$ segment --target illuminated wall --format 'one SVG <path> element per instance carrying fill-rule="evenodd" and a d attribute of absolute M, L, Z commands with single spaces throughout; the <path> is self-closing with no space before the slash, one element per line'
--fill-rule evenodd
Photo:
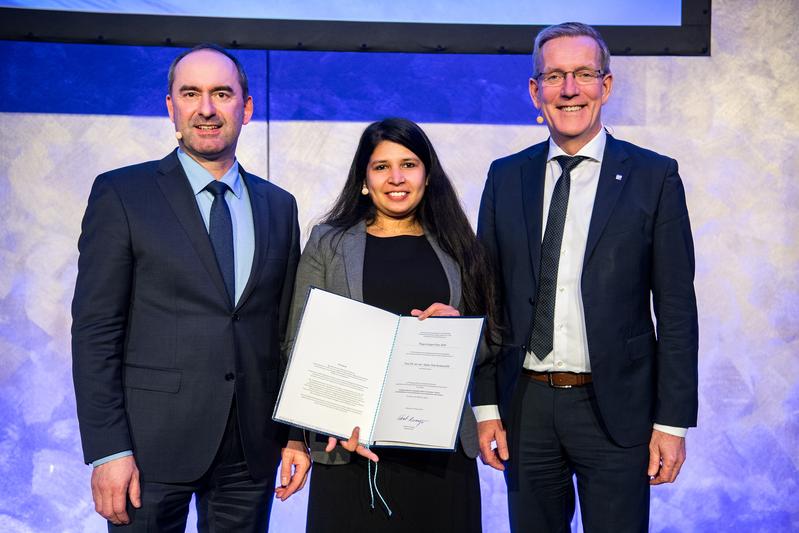
<path fill-rule="evenodd" d="M 700 427 L 688 432 L 688 460 L 676 485 L 653 489 L 652 531 L 786 531 L 799 528 L 797 473 L 799 442 L 799 179 L 799 31 L 799 8 L 793 1 L 718 1 L 714 3 L 712 57 L 613 58 L 616 87 L 603 117 L 616 136 L 676 157 L 686 186 L 697 251 L 697 287 L 700 315 Z M 76 245 L 80 221 L 94 176 L 104 170 L 165 155 L 175 144 L 163 105 L 167 67 L 175 49 L 0 42 L 0 309 L 0 531 L 104 531 L 104 522 L 94 513 L 89 487 L 89 468 L 82 464 L 70 372 L 69 309 L 76 271 Z M 546 128 L 531 125 L 535 116 L 526 93 L 529 58 L 511 56 L 452 56 L 244 51 L 239 54 L 249 72 L 257 110 L 255 121 L 243 129 L 238 158 L 248 170 L 266 177 L 295 194 L 299 202 L 304 235 L 340 189 L 361 130 L 370 120 L 400 114 L 424 123 L 474 222 L 485 173 L 491 160 L 547 138 Z M 507 530 L 502 479 L 483 470 L 484 526 L 491 533 Z M 297 531 L 303 522 L 304 495 L 273 507 L 274 531 Z"/>

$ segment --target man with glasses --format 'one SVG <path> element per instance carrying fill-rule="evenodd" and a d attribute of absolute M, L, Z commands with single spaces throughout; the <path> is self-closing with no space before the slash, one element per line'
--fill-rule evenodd
<path fill-rule="evenodd" d="M 548 124 L 550 139 L 491 164 L 480 207 L 478 234 L 495 263 L 497 291 L 505 320 L 501 349 L 495 365 L 479 368 L 472 397 L 478 417 L 482 460 L 506 473 L 512 531 L 569 531 L 575 507 L 574 475 L 585 531 L 644 532 L 648 529 L 649 485 L 674 482 L 684 461 L 686 428 L 696 425 L 698 328 L 694 288 L 694 252 L 683 186 L 674 160 L 611 137 L 601 125 L 601 109 L 610 96 L 613 81 L 607 46 L 596 30 L 582 23 L 566 23 L 546 28 L 536 37 L 533 54 L 534 72 L 529 84 L 532 101 Z"/>

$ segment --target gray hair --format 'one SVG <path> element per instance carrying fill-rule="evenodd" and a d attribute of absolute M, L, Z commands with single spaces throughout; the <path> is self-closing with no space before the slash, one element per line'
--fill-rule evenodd
<path fill-rule="evenodd" d="M 600 68 L 603 73 L 610 73 L 610 53 L 607 45 L 597 30 L 586 24 L 578 22 L 565 22 L 560 24 L 547 27 L 540 31 L 535 39 L 533 53 L 533 77 L 540 75 L 543 60 L 542 55 L 542 47 L 548 41 L 561 37 L 573 37 L 584 36 L 591 37 L 597 44 L 599 50 L 600 62 Z"/>
<path fill-rule="evenodd" d="M 197 45 L 190 49 L 183 52 L 174 59 L 169 67 L 168 76 L 168 94 L 170 94 L 174 83 L 175 71 L 178 63 L 188 55 L 194 52 L 202 50 L 211 50 L 223 55 L 232 61 L 237 70 L 239 82 L 241 87 L 244 101 L 249 96 L 248 83 L 248 79 L 245 71 L 242 65 L 237 58 L 221 46 L 211 43 L 203 43 Z"/>

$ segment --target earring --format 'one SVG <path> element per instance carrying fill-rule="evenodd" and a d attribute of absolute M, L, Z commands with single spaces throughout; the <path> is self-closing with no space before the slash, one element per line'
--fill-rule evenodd
<path fill-rule="evenodd" d="M 361 194 L 365 196 L 369 195 L 369 191 L 367 187 L 365 181 L 361 190 Z"/>
<path fill-rule="evenodd" d="M 539 112 L 536 118 L 536 123 L 540 125 L 544 123 L 544 119 L 541 113 Z"/>

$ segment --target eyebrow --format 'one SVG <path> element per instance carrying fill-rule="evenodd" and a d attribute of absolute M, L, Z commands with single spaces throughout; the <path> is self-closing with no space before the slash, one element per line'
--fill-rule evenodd
<path fill-rule="evenodd" d="M 543 71 L 542 74 L 546 73 L 559 72 L 563 73 L 566 72 L 573 72 L 586 69 L 587 70 L 601 70 L 601 68 L 596 67 L 588 65 L 584 65 L 576 67 L 572 70 L 568 71 L 560 68 L 554 68 L 550 70 Z"/>
<path fill-rule="evenodd" d="M 421 160 L 420 158 L 416 157 L 410 157 L 408 158 L 404 158 L 399 161 L 403 162 L 407 162 L 409 161 L 416 162 L 420 162 Z M 381 160 L 375 160 L 370 162 L 370 164 L 384 163 L 388 163 L 389 161 L 388 159 L 385 159 Z"/>
<path fill-rule="evenodd" d="M 210 92 L 214 93 L 222 91 L 233 93 L 236 93 L 231 86 L 226 85 L 222 85 L 211 88 Z M 184 85 L 179 88 L 179 92 L 193 91 L 198 92 L 203 92 L 198 86 Z"/>

